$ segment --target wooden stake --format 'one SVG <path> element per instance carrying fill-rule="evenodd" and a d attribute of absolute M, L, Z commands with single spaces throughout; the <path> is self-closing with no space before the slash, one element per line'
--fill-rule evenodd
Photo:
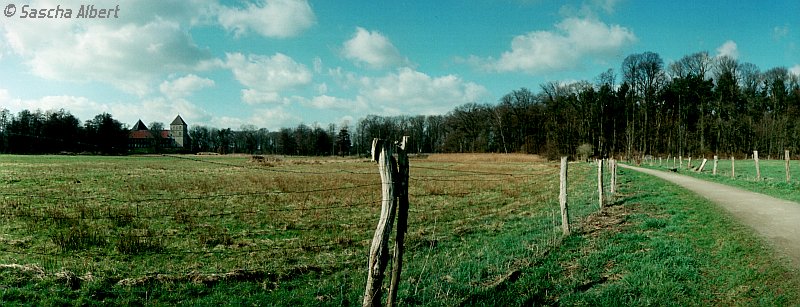
<path fill-rule="evenodd" d="M 735 160 L 734 156 L 732 156 L 730 157 L 731 161 L 731 177 L 735 179 Z"/>
<path fill-rule="evenodd" d="M 681 168 L 682 170 L 683 166 L 683 161 L 682 156 L 679 156 L 679 168 Z"/>
<path fill-rule="evenodd" d="M 604 208 L 603 189 L 603 159 L 599 159 L 598 162 L 598 194 L 599 200 L 598 198 L 599 204 L 601 209 Z"/>
<path fill-rule="evenodd" d="M 387 306 L 394 306 L 396 305 L 400 276 L 402 271 L 404 248 L 404 240 L 407 229 L 408 211 L 409 207 L 408 190 L 409 168 L 409 160 L 407 154 L 406 147 L 408 143 L 409 136 L 403 136 L 402 141 L 398 147 L 398 179 L 396 188 L 397 200 L 398 204 L 397 209 L 397 226 L 393 259 L 393 265 L 389 291 L 389 296 L 387 300 Z"/>
<path fill-rule="evenodd" d="M 759 165 L 758 151 L 754 151 L 754 156 L 753 154 L 755 164 L 756 172 L 756 176 L 757 180 L 761 180 L 760 166 Z"/>
<path fill-rule="evenodd" d="M 567 193 L 567 173 L 568 165 L 566 156 L 561 157 L 560 182 L 560 189 L 559 200 L 561 212 L 562 224 L 562 230 L 564 236 L 568 236 L 570 233 L 569 216 L 568 212 Z"/>
<path fill-rule="evenodd" d="M 617 177 L 617 161 L 614 159 L 610 159 L 609 162 L 610 169 L 611 175 L 610 193 L 612 196 L 616 193 Z"/>
<path fill-rule="evenodd" d="M 387 146 L 383 140 L 378 139 L 374 139 L 372 150 L 373 159 L 378 162 L 382 185 L 382 198 L 380 218 L 371 245 L 368 266 L 368 277 L 364 296 L 362 306 L 380 306 L 382 295 L 382 284 L 384 277 L 384 272 L 388 263 L 389 258 L 388 243 L 396 210 L 394 179 L 396 161 L 392 155 L 392 151 L 391 146 Z"/>
<path fill-rule="evenodd" d="M 713 170 L 712 174 L 715 175 L 717 175 L 718 157 L 717 154 L 716 156 L 715 154 L 714 159 Z"/>
<path fill-rule="evenodd" d="M 697 170 L 697 172 L 702 172 L 707 162 L 707 159 L 704 158 L 701 164 Z"/>
<path fill-rule="evenodd" d="M 789 150 L 785 150 L 785 165 L 786 177 L 786 181 L 787 183 L 790 182 L 791 177 L 790 174 L 790 152 Z"/>

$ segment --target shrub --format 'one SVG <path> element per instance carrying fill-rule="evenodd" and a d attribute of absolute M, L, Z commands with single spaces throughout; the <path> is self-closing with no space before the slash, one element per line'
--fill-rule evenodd
<path fill-rule="evenodd" d="M 592 156 L 593 152 L 593 146 L 590 144 L 586 143 L 579 145 L 576 151 L 577 154 L 580 160 L 584 161 L 588 161 L 589 157 Z"/>

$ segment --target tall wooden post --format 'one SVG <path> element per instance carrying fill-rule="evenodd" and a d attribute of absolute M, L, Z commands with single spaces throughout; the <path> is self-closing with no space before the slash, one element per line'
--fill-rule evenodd
<path fill-rule="evenodd" d="M 372 154 L 373 160 L 378 162 L 381 179 L 382 194 L 381 215 L 371 244 L 368 266 L 368 275 L 364 297 L 362 302 L 362 306 L 380 306 L 382 297 L 382 285 L 384 278 L 384 272 L 388 264 L 389 256 L 388 242 L 396 214 L 398 218 L 395 245 L 392 277 L 387 304 L 391 306 L 395 303 L 399 278 L 402 267 L 402 260 L 404 237 L 407 226 L 408 200 L 408 159 L 405 152 L 406 136 L 403 140 L 397 150 L 399 156 L 396 160 L 393 155 L 394 146 L 379 139 L 373 139 Z"/>
<path fill-rule="evenodd" d="M 682 156 L 679 156 L 679 168 L 682 169 L 683 167 L 683 161 Z"/>
<path fill-rule="evenodd" d="M 598 162 L 598 193 L 600 209 L 604 207 L 603 188 L 603 159 L 599 159 Z"/>
<path fill-rule="evenodd" d="M 691 155 L 688 159 L 687 165 L 687 169 L 691 169 L 692 167 L 691 162 L 692 164 L 692 158 Z"/>
<path fill-rule="evenodd" d="M 753 154 L 755 164 L 756 174 L 756 180 L 761 180 L 760 166 L 759 165 L 758 151 L 754 151 L 754 156 Z"/>
<path fill-rule="evenodd" d="M 569 216 L 568 212 L 567 193 L 567 173 L 568 165 L 566 156 L 561 157 L 560 180 L 560 187 L 559 200 L 561 212 L 562 224 L 562 230 L 564 236 L 568 236 L 570 233 Z"/>
<path fill-rule="evenodd" d="M 398 167 L 399 181 L 395 183 L 400 185 L 396 187 L 398 204 L 397 211 L 397 230 L 395 240 L 392 275 L 390 283 L 389 294 L 387 301 L 387 306 L 396 306 L 398 287 L 403 264 L 404 244 L 404 240 L 407 229 L 408 211 L 409 207 L 408 190 L 409 168 L 409 162 L 406 149 L 409 137 L 404 135 L 398 147 Z"/>
<path fill-rule="evenodd" d="M 714 159 L 713 170 L 712 174 L 715 175 L 717 175 L 718 157 L 717 155 L 716 155 L 714 155 Z"/>
<path fill-rule="evenodd" d="M 616 193 L 617 177 L 617 161 L 614 159 L 610 159 L 609 162 L 611 176 L 610 179 L 611 180 L 610 187 L 610 193 L 612 196 Z"/>
<path fill-rule="evenodd" d="M 735 179 L 735 159 L 733 155 L 732 154 L 730 158 L 731 160 L 731 177 Z"/>
<path fill-rule="evenodd" d="M 785 150 L 785 156 L 784 154 L 785 160 L 785 165 L 786 177 L 786 181 L 787 183 L 790 182 L 791 177 L 790 174 L 790 152 L 789 150 Z"/>

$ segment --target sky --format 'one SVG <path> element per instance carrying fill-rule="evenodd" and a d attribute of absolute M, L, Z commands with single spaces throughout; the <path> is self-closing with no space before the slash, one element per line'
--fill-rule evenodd
<path fill-rule="evenodd" d="M 659 53 L 667 65 L 689 54 L 706 50 L 711 56 L 726 55 L 757 65 L 762 71 L 781 66 L 800 76 L 800 0 L 753 1 L 535 0 L 340 1 L 324 0 L 251 0 L 247 1 L 187 0 L 66 1 L 8 0 L 0 19 L 0 106 L 15 114 L 21 110 L 68 110 L 84 122 L 105 111 L 130 127 L 137 121 L 170 123 L 178 113 L 190 125 L 240 129 L 244 124 L 272 130 L 300 125 L 354 124 L 367 115 L 441 115 L 464 103 L 495 103 L 508 92 L 525 86 L 537 92 L 541 83 L 592 80 L 610 68 L 617 71 L 626 55 L 650 51 Z M 77 18 L 82 5 L 105 10 L 104 18 Z"/>

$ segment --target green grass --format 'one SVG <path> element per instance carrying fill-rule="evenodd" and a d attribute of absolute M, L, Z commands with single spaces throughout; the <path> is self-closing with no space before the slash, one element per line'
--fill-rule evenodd
<path fill-rule="evenodd" d="M 12 285 L 0 294 L 0 303 L 36 302 L 50 306 L 63 300 L 92 304 L 199 304 L 344 305 L 360 304 L 365 286 L 367 254 L 379 213 L 380 182 L 375 163 L 357 159 L 286 158 L 264 164 L 250 162 L 248 157 L 200 157 L 204 162 L 183 158 L 161 157 L 0 156 L 1 219 L 0 264 L 19 265 L 0 269 L 0 284 Z M 555 222 L 558 165 L 531 161 L 461 161 L 457 158 L 412 159 L 411 206 L 404 277 L 398 300 L 410 304 L 456 304 L 467 294 L 500 277 L 520 259 L 535 258 L 557 242 L 558 228 Z M 580 175 L 573 188 L 575 196 L 592 184 Z M 588 215 L 596 206 L 576 207 L 575 218 Z M 588 166 L 576 166 L 576 173 L 589 171 Z M 591 192 L 580 197 L 590 199 Z"/>
<path fill-rule="evenodd" d="M 686 161 L 684 161 L 684 169 L 678 170 L 681 174 L 729 185 L 783 199 L 800 202 L 800 161 L 794 160 L 790 161 L 790 181 L 786 182 L 785 160 L 760 160 L 761 180 L 757 179 L 754 160 L 735 160 L 735 177 L 731 177 L 731 159 L 720 159 L 718 165 L 717 175 L 713 175 L 713 159 L 709 159 L 702 173 L 686 169 Z M 673 168 L 671 159 L 668 164 L 665 159 L 660 167 L 657 159 L 653 164 L 643 162 L 641 166 L 659 169 Z M 693 160 L 692 166 L 697 167 L 701 161 Z"/>
<path fill-rule="evenodd" d="M 779 306 L 800 304 L 800 276 L 797 271 L 782 265 L 762 240 L 712 204 L 669 183 L 631 171 L 623 170 L 620 202 L 603 213 L 593 216 L 586 222 L 582 231 L 565 239 L 562 244 L 534 265 L 521 271 L 517 281 L 505 287 L 484 292 L 471 297 L 470 305 L 581 305 L 622 306 L 667 305 L 672 306 L 747 305 Z"/>
<path fill-rule="evenodd" d="M 248 157 L 160 157 L 0 156 L 0 305 L 329 305 L 360 305 L 365 285 L 367 253 L 378 217 L 380 196 L 377 166 L 366 160 L 325 158 L 282 158 L 263 164 L 250 162 Z M 759 239 L 712 206 L 658 180 L 625 172 L 616 205 L 598 215 L 594 165 L 570 163 L 570 209 L 576 233 L 561 239 L 558 213 L 558 165 L 522 156 L 453 155 L 411 159 L 411 207 L 404 272 L 398 298 L 403 305 L 643 305 L 798 304 L 798 275 L 782 267 Z"/>

